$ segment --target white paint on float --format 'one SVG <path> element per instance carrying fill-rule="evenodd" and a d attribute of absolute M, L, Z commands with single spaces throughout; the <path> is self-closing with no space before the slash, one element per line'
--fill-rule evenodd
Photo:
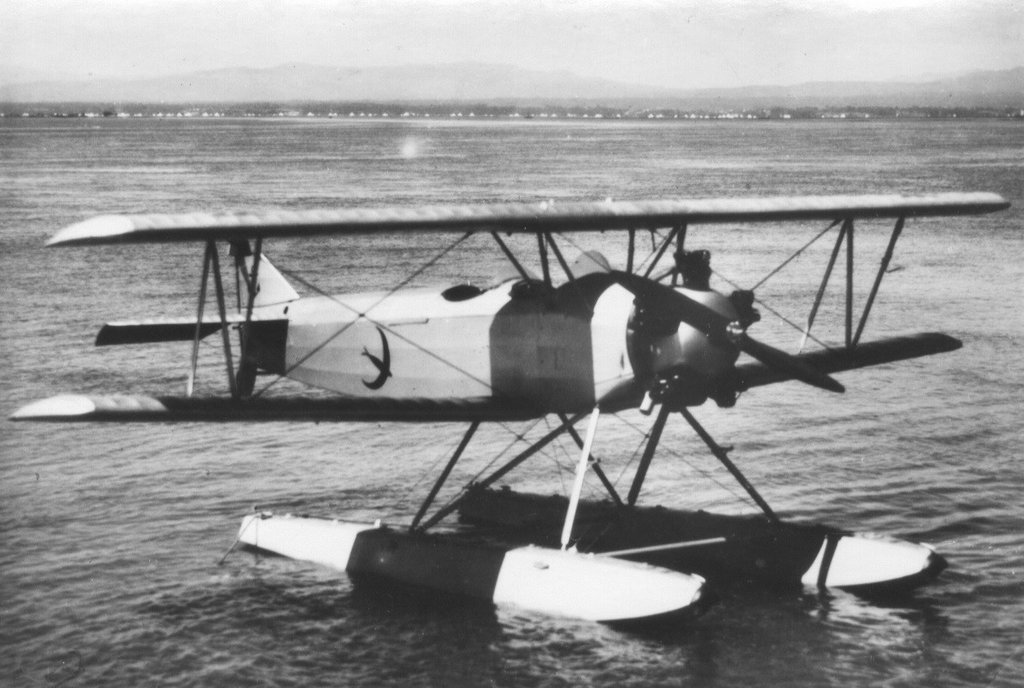
<path fill-rule="evenodd" d="M 289 516 L 275 516 L 259 513 L 244 517 L 239 533 L 239 542 L 294 559 L 311 562 L 345 571 L 357 535 L 363 531 L 372 530 L 379 526 L 330 520 Z"/>
<path fill-rule="evenodd" d="M 824 583 L 825 587 L 848 587 L 889 582 L 916 575 L 927 569 L 934 549 L 928 545 L 899 540 L 887 537 L 867 534 L 840 536 Z M 818 577 L 827 546 L 825 539 L 814 561 L 801 578 L 803 585 L 818 586 Z"/>
<path fill-rule="evenodd" d="M 548 614 L 604 622 L 639 620 L 682 611 L 700 601 L 705 581 L 702 577 L 629 561 L 595 555 L 530 546 L 511 550 L 506 553 L 494 592 L 494 601 Z"/>
<path fill-rule="evenodd" d="M 702 577 L 640 563 L 596 555 L 529 546 L 505 552 L 492 596 L 495 603 L 546 614 L 605 622 L 637 621 L 684 611 L 701 600 L 705 581 Z M 356 538 L 362 532 L 378 528 L 379 524 L 362 524 L 315 518 L 264 514 L 246 515 L 239 530 L 239 542 L 291 558 L 315 563 L 346 571 Z"/>

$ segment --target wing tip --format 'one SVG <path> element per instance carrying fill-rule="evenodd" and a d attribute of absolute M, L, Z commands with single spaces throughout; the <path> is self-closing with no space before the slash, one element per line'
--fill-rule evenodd
<path fill-rule="evenodd" d="M 94 217 L 65 227 L 59 231 L 45 243 L 45 247 L 53 247 L 79 245 L 86 245 L 92 243 L 111 243 L 119 236 L 129 234 L 135 227 L 133 220 L 128 216 L 107 214 Z"/>
<path fill-rule="evenodd" d="M 30 403 L 20 408 L 8 417 L 10 421 L 31 421 L 40 422 L 122 420 L 128 420 L 144 418 L 163 418 L 168 412 L 167 407 L 159 399 L 141 395 L 116 395 L 96 396 L 77 394 L 62 394 Z"/>
<path fill-rule="evenodd" d="M 8 417 L 11 421 L 32 421 L 79 418 L 94 413 L 97 407 L 92 399 L 84 395 L 66 394 L 36 401 L 21 407 Z"/>

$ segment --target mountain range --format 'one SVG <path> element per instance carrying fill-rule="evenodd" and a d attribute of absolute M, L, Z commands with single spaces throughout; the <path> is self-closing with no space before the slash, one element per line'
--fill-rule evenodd
<path fill-rule="evenodd" d="M 0 102 L 45 103 L 70 102 L 157 103 L 337 101 L 341 102 L 504 102 L 562 104 L 595 103 L 698 108 L 813 107 L 855 106 L 1024 108 L 1024 67 L 995 71 L 980 71 L 944 78 L 914 82 L 814 82 L 792 85 L 765 85 L 736 88 L 676 89 L 581 76 L 567 71 L 539 71 L 507 65 L 469 63 L 359 68 L 346 68 L 292 63 L 271 68 L 229 68 L 147 78 L 17 79 L 17 70 L 0 65 Z"/>

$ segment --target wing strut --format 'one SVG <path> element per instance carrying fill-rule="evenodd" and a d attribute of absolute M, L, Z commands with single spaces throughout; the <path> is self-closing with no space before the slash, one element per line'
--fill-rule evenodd
<path fill-rule="evenodd" d="M 649 278 L 651 274 L 664 254 L 675 238 L 681 231 L 685 237 L 686 225 L 682 225 L 673 227 L 659 248 L 653 260 L 644 273 L 643 278 Z"/>
<path fill-rule="evenodd" d="M 854 268 L 854 222 L 850 218 L 846 239 L 846 298 L 845 321 L 845 342 L 847 349 L 852 348 L 853 344 L 852 334 L 853 326 L 853 292 L 854 284 L 853 280 Z"/>
<path fill-rule="evenodd" d="M 234 374 L 229 329 L 227 319 L 225 296 L 220 270 L 219 255 L 214 240 L 206 241 L 203 263 L 201 282 L 198 300 L 196 325 L 191 356 L 191 363 L 186 384 L 186 397 L 193 396 L 198 363 L 199 345 L 202 337 L 203 321 L 209 278 L 212 270 L 220 323 L 228 381 L 232 398 L 236 399 L 239 397 Z"/>
<path fill-rule="evenodd" d="M 685 244 L 687 233 L 687 225 L 682 225 L 677 233 L 676 244 L 676 250 L 674 257 L 672 268 L 670 270 L 671 280 L 671 284 L 674 288 L 678 285 L 681 275 L 679 266 L 681 256 L 685 255 Z"/>
<path fill-rule="evenodd" d="M 185 393 L 187 397 L 192 397 L 198 364 L 198 358 L 204 312 L 207 293 L 207 288 L 211 259 L 212 242 L 207 242 L 205 247 L 200 288 L 198 299 L 196 323 L 191 356 L 191 362 Z"/>
<path fill-rule="evenodd" d="M 551 276 L 545 235 L 539 231 L 536 236 L 544 284 L 549 288 L 553 287 Z"/>
<path fill-rule="evenodd" d="M 901 216 L 897 221 L 895 226 L 885 253 L 883 256 L 870 293 L 866 303 L 856 332 L 852 341 L 854 347 L 858 344 L 867 320 L 870 311 L 879 289 L 881 282 L 893 256 L 895 246 L 901 234 L 904 224 L 905 218 Z"/>
<path fill-rule="evenodd" d="M 221 327 L 222 339 L 227 376 L 230 392 L 233 399 L 238 399 L 239 395 L 234 372 L 229 329 L 227 322 L 225 295 L 221 276 L 219 260 L 219 253 L 213 241 L 208 243 L 208 248 L 212 262 L 215 290 Z"/>
<path fill-rule="evenodd" d="M 551 233 L 545 233 L 546 239 L 551 249 L 563 270 L 567 278 L 570 282 L 575 279 L 571 269 L 557 245 Z"/>
<path fill-rule="evenodd" d="M 858 345 L 879 290 L 882 280 L 890 265 L 896 244 L 902 233 L 906 218 L 902 214 L 897 219 L 890 236 L 886 250 L 882 257 L 870 291 L 855 330 L 853 324 L 854 317 L 853 282 L 855 257 L 854 250 L 854 221 L 851 216 L 844 219 L 825 270 L 804 328 L 799 351 L 804 349 L 839 255 L 845 241 L 846 248 L 845 303 L 845 345 L 847 349 L 854 349 Z"/>
<path fill-rule="evenodd" d="M 256 238 L 253 254 L 252 266 L 248 280 L 249 287 L 244 322 L 241 328 L 240 360 L 239 364 L 237 389 L 233 389 L 233 395 L 237 397 L 242 396 L 247 397 L 252 394 L 255 382 L 257 364 L 249 355 L 252 316 L 259 283 L 258 278 L 262 252 L 262 236 Z"/>
<path fill-rule="evenodd" d="M 497 232 L 491 232 L 492 236 L 506 257 L 515 268 L 522 278 L 528 280 L 532 278 L 519 262 Z"/>
<path fill-rule="evenodd" d="M 626 268 L 626 272 L 631 274 L 633 273 L 635 254 L 635 240 L 636 230 L 631 227 L 628 230 L 628 247 Z"/>
<path fill-rule="evenodd" d="M 848 229 L 852 224 L 852 219 L 847 218 L 842 225 L 825 270 L 818 290 L 804 329 L 802 339 L 798 351 L 802 351 L 808 338 L 829 281 L 840 250 Z"/>

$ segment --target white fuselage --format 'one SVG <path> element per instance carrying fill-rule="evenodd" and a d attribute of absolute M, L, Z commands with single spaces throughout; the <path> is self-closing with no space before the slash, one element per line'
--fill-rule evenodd
<path fill-rule="evenodd" d="M 627 326 L 632 310 L 633 294 L 614 284 L 598 296 L 593 313 L 580 309 L 554 307 L 541 296 L 512 297 L 512 283 L 506 283 L 460 302 L 446 299 L 440 291 L 425 289 L 407 290 L 391 295 L 381 292 L 300 299 L 289 304 L 287 316 L 289 321 L 285 362 L 289 378 L 346 395 L 439 399 L 512 398 L 544 403 L 553 399 L 591 404 L 633 382 L 634 374 L 627 348 Z"/>
<path fill-rule="evenodd" d="M 288 319 L 281 369 L 291 379 L 347 396 L 401 400 L 500 400 L 554 411 L 589 408 L 612 400 L 637 402 L 652 377 L 667 371 L 683 371 L 698 392 L 735 360 L 736 352 L 710 343 L 707 337 L 688 325 L 673 323 L 669 329 L 648 332 L 636 329 L 635 295 L 609 278 L 591 276 L 553 288 L 538 283 L 506 282 L 484 291 L 465 286 L 447 290 L 419 289 L 301 298 L 258 308 L 260 319 Z M 681 290 L 692 298 L 731 317 L 733 310 L 727 298 L 713 291 Z"/>

